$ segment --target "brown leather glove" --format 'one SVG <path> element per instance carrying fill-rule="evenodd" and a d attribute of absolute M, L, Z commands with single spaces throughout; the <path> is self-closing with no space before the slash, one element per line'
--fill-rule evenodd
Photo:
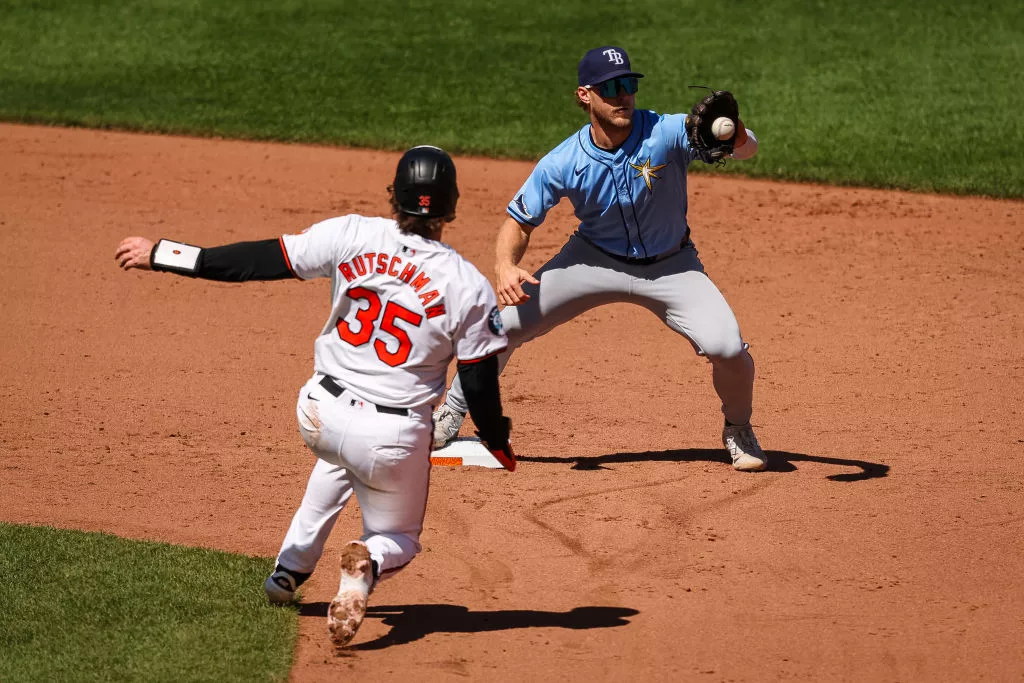
<path fill-rule="evenodd" d="M 736 132 L 740 126 L 738 104 L 730 91 L 717 90 L 707 95 L 693 107 L 686 121 L 686 129 L 690 147 L 697 152 L 697 158 L 706 163 L 724 163 L 724 158 L 733 151 L 736 138 L 735 133 L 727 140 L 718 140 L 712 132 L 712 124 L 719 118 L 724 117 L 732 120 Z"/>

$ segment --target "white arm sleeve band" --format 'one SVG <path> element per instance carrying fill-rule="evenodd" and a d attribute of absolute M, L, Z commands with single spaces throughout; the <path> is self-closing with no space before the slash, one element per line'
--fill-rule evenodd
<path fill-rule="evenodd" d="M 176 242 L 165 239 L 161 239 L 154 248 L 151 254 L 151 266 L 154 270 L 171 272 L 189 275 L 196 275 L 198 263 L 202 251 L 200 247 Z"/>

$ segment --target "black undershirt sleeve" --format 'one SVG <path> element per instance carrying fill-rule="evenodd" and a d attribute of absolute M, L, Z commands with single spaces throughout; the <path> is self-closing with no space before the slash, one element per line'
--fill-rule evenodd
<path fill-rule="evenodd" d="M 201 256 L 197 276 L 205 279 L 234 282 L 242 282 L 250 280 L 276 280 L 294 277 L 286 259 L 279 239 L 267 239 L 258 241 L 242 242 L 204 249 Z"/>
<path fill-rule="evenodd" d="M 202 248 L 193 277 L 224 282 L 244 282 L 250 280 L 277 280 L 295 277 L 289 266 L 279 239 L 268 239 L 256 241 L 241 242 L 209 248 Z"/>
<path fill-rule="evenodd" d="M 476 362 L 466 363 L 458 362 L 458 372 L 469 411 L 481 439 L 491 450 L 500 450 L 506 447 L 509 439 L 510 424 L 508 418 L 503 417 L 498 378 L 498 362 L 496 354 Z"/>

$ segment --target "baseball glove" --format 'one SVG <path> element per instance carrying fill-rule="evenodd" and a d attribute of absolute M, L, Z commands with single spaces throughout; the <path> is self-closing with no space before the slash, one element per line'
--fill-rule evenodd
<path fill-rule="evenodd" d="M 706 163 L 725 163 L 725 157 L 734 150 L 735 134 L 727 140 L 718 140 L 712 131 L 712 125 L 721 116 L 731 120 L 735 131 L 739 125 L 739 115 L 738 104 L 731 92 L 722 90 L 712 90 L 708 88 L 711 92 L 695 105 L 686 119 L 686 129 L 690 147 L 696 152 L 697 158 Z"/>

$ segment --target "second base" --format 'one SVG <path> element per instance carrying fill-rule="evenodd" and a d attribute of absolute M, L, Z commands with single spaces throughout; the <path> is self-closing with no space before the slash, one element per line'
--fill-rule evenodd
<path fill-rule="evenodd" d="M 503 467 L 491 454 L 489 450 L 482 443 L 479 438 L 471 437 L 461 437 L 455 439 L 446 446 L 431 452 L 431 463 L 436 466 L 476 466 L 494 469 L 502 469 Z"/>

